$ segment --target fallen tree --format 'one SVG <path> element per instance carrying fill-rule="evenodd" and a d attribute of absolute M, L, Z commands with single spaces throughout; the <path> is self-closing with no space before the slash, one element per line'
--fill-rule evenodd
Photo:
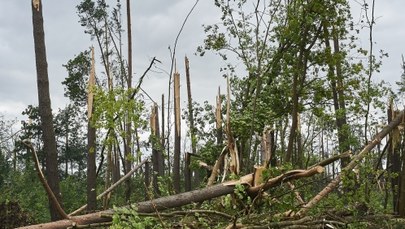
<path fill-rule="evenodd" d="M 236 185 L 244 185 L 249 193 L 253 193 L 261 190 L 265 190 L 285 182 L 304 177 L 308 177 L 323 172 L 323 166 L 317 166 L 306 170 L 292 170 L 273 178 L 269 179 L 257 188 L 251 187 L 253 183 L 253 173 L 243 176 L 238 180 L 226 182 L 201 189 L 169 196 L 163 197 L 157 199 L 136 203 L 135 206 L 138 213 L 150 213 L 168 209 L 178 207 L 197 202 L 200 202 L 233 193 Z M 70 219 L 63 220 L 47 223 L 22 227 L 26 229 L 40 228 L 53 229 L 72 227 L 80 225 L 86 225 L 107 222 L 111 222 L 111 216 L 114 212 L 114 210 L 110 209 L 104 211 L 78 216 L 71 217 Z"/>

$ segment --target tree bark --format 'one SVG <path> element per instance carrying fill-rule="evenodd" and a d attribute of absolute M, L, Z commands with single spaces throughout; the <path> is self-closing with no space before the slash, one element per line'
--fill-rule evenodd
<path fill-rule="evenodd" d="M 160 191 L 158 185 L 158 177 L 162 177 L 164 175 L 163 173 L 163 169 L 161 166 L 161 162 L 163 161 L 163 157 L 162 156 L 159 138 L 160 137 L 159 130 L 158 108 L 156 103 L 154 103 L 152 107 L 152 111 L 151 115 L 150 120 L 152 143 L 152 153 L 153 175 L 153 187 L 155 195 L 160 196 Z"/>
<path fill-rule="evenodd" d="M 53 124 L 53 120 L 49 88 L 48 71 L 46 52 L 44 29 L 43 25 L 42 2 L 39 0 L 35 2 L 31 2 L 32 10 L 33 32 L 35 51 L 36 64 L 38 97 L 39 105 L 39 112 L 41 123 L 41 128 L 43 132 L 42 138 L 44 145 L 44 151 L 47 153 L 46 158 L 46 173 L 47 181 L 52 191 L 55 195 L 59 203 L 61 203 L 61 198 L 59 184 L 57 153 L 57 149 Z M 49 208 L 52 220 L 56 220 L 61 218 L 57 211 L 57 209 L 49 198 Z"/>
<path fill-rule="evenodd" d="M 130 0 L 126 0 L 127 14 L 127 24 L 128 46 L 128 67 L 127 88 L 128 90 L 132 89 L 132 42 L 131 21 L 131 17 Z M 127 114 L 125 126 L 126 130 L 126 134 L 125 151 L 124 156 L 125 154 L 125 164 L 124 168 L 126 169 L 125 173 L 127 173 L 131 170 L 132 166 L 132 129 L 132 125 L 130 117 L 129 118 L 130 111 L 128 111 Z M 126 182 L 126 186 L 125 197 L 127 202 L 129 202 L 131 193 L 131 181 L 129 178 Z M 131 99 L 129 94 L 129 98 L 127 99 Z"/>
<path fill-rule="evenodd" d="M 188 107 L 188 115 L 191 140 L 192 153 L 196 156 L 196 145 L 197 141 L 195 131 L 193 112 L 191 88 L 191 84 L 189 66 L 189 61 L 187 57 L 185 57 L 185 62 L 187 87 Z M 189 160 L 186 160 L 184 171 L 185 177 L 185 191 L 190 191 L 191 189 L 191 172 L 189 167 L 190 165 L 190 158 L 188 153 L 186 153 L 186 158 Z"/>
<path fill-rule="evenodd" d="M 96 130 L 93 126 L 92 128 L 91 119 L 93 111 L 93 100 L 94 100 L 92 88 L 95 84 L 95 67 L 94 48 L 92 48 L 92 60 L 91 71 L 89 79 L 88 87 L 88 111 L 87 142 L 88 140 L 87 151 L 88 156 L 87 161 L 87 210 L 92 211 L 96 209 L 97 202 L 96 199 Z"/>

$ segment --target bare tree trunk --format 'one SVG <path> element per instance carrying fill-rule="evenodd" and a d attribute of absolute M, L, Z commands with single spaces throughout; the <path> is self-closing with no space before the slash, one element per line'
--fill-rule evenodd
<path fill-rule="evenodd" d="M 394 134 L 391 133 L 388 142 L 389 146 L 388 147 L 388 153 L 390 156 L 390 160 L 391 164 L 389 165 L 388 169 L 391 174 L 396 174 L 399 176 L 391 176 L 391 185 L 393 205 L 393 210 L 395 214 L 399 214 L 399 195 L 400 185 L 401 163 L 401 159 L 400 155 L 398 151 L 397 144 L 393 139 Z M 388 122 L 391 122 L 395 115 L 394 113 L 395 113 L 393 109 L 393 102 L 391 98 L 389 105 L 388 112 Z"/>
<path fill-rule="evenodd" d="M 128 71 L 127 84 L 127 88 L 129 91 L 132 87 L 132 44 L 131 21 L 131 17 L 130 0 L 126 0 L 127 6 L 127 24 L 128 46 Z M 126 173 L 130 171 L 132 167 L 132 146 L 131 148 L 132 142 L 132 130 L 131 132 L 132 124 L 129 115 L 130 112 L 127 113 L 126 122 L 126 135 L 125 154 L 124 152 L 126 165 L 125 167 L 126 171 L 124 172 Z M 127 179 L 129 180 L 126 180 L 126 185 L 125 198 L 128 203 L 130 201 L 131 189 L 131 179 Z M 130 100 L 131 95 L 128 95 Z"/>
<path fill-rule="evenodd" d="M 194 119 L 193 110 L 193 104 L 191 90 L 191 84 L 189 66 L 189 61 L 187 57 L 185 57 L 185 62 L 187 87 L 188 105 L 188 113 L 189 125 L 191 140 L 192 151 L 193 155 L 196 155 L 196 145 L 197 141 L 195 133 Z M 189 160 L 186 160 L 185 167 L 185 191 L 190 191 L 191 189 L 191 172 L 189 167 L 190 165 L 190 156 L 187 152 L 185 157 Z"/>
<path fill-rule="evenodd" d="M 44 145 L 44 150 L 46 153 L 46 173 L 47 181 L 52 191 L 55 195 L 59 203 L 61 203 L 61 198 L 59 184 L 57 153 L 57 149 L 53 124 L 53 119 L 51 107 L 51 103 L 49 90 L 48 69 L 46 53 L 45 38 L 43 24 L 42 1 L 38 0 L 36 6 L 35 1 L 31 2 L 32 10 L 33 33 L 34 41 L 36 65 L 37 77 L 37 83 L 39 107 L 39 114 L 41 122 L 41 128 L 43 132 L 42 138 Z M 62 219 L 51 200 L 49 200 L 49 208 L 52 220 Z"/>
<path fill-rule="evenodd" d="M 164 94 L 162 94 L 162 98 L 161 105 L 162 103 L 161 110 L 161 122 L 162 120 L 161 129 L 161 134 L 162 158 L 162 169 L 165 170 L 165 163 L 164 161 L 165 159 L 163 155 L 164 155 L 165 147 L 165 138 L 166 140 L 165 131 L 165 103 Z M 168 169 L 167 169 L 169 177 L 170 175 L 170 156 L 171 155 L 167 154 L 167 163 Z"/>
<path fill-rule="evenodd" d="M 147 161 L 145 164 L 144 178 L 145 192 L 145 200 L 149 200 L 150 199 L 148 193 L 149 193 L 150 181 L 150 163 Z"/>
<path fill-rule="evenodd" d="M 95 67 L 94 48 L 92 48 L 92 58 L 91 71 L 89 79 L 88 88 L 88 112 L 87 141 L 88 142 L 87 149 L 88 158 L 87 159 L 87 210 L 92 211 L 96 209 L 97 202 L 96 199 L 96 130 L 91 124 L 91 119 L 93 110 L 93 102 L 94 98 L 92 90 L 95 83 Z"/>
<path fill-rule="evenodd" d="M 223 143 L 223 137 L 222 118 L 222 103 L 220 91 L 220 87 L 218 87 L 218 94 L 216 98 L 215 119 L 216 117 L 216 135 L 217 145 L 221 146 Z"/>
<path fill-rule="evenodd" d="M 331 86 L 333 98 L 333 102 L 335 114 L 335 120 L 337 128 L 339 148 L 339 152 L 344 152 L 349 150 L 350 146 L 348 142 L 348 138 L 349 134 L 347 128 L 347 122 L 345 105 L 344 92 L 344 88 L 343 77 L 341 67 L 341 61 L 339 58 L 340 54 L 339 39 L 336 35 L 331 37 L 328 30 L 329 26 L 325 20 L 322 24 L 323 24 L 323 30 L 325 45 L 328 50 L 332 50 L 330 39 L 334 39 L 333 40 L 334 55 L 330 52 L 327 53 L 329 60 L 334 60 L 327 64 L 329 68 L 328 73 L 328 77 Z M 345 167 L 349 163 L 349 158 L 341 158 L 341 168 Z M 336 32 L 333 33 L 336 34 Z"/>
<path fill-rule="evenodd" d="M 175 129 L 174 150 L 173 175 L 173 181 L 174 189 L 176 193 L 180 193 L 180 148 L 181 134 L 180 113 L 180 74 L 176 72 L 175 74 L 174 72 L 174 95 L 175 99 L 174 100 L 175 122 Z"/>
<path fill-rule="evenodd" d="M 164 174 L 163 172 L 164 170 L 162 162 L 163 162 L 162 148 L 160 144 L 159 123 L 159 118 L 158 107 L 156 103 L 152 106 L 152 113 L 150 119 L 151 132 L 152 146 L 152 152 L 153 174 L 153 183 L 154 193 L 158 196 L 160 196 L 160 193 L 158 185 L 158 177 L 162 177 Z"/>

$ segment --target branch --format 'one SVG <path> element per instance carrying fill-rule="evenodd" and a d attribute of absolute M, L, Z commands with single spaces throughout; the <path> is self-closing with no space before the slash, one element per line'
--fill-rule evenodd
<path fill-rule="evenodd" d="M 23 143 L 32 153 L 33 158 L 38 175 L 39 178 L 43 186 L 48 195 L 48 197 L 52 203 L 56 208 L 57 209 L 59 214 L 65 219 L 69 219 L 70 217 L 68 216 L 60 205 L 60 204 L 53 192 L 49 186 L 44 176 L 40 167 L 38 158 L 35 150 L 33 147 L 31 142 L 27 140 L 24 140 Z"/>
<path fill-rule="evenodd" d="M 311 168 L 312 168 L 316 166 L 323 166 L 323 167 L 343 158 L 350 157 L 352 153 L 350 150 L 348 151 L 347 151 L 338 155 L 336 155 L 330 158 L 328 158 L 310 167 Z"/>

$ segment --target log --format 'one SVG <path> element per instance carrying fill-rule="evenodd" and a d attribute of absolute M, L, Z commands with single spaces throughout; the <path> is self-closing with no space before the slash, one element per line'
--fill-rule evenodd
<path fill-rule="evenodd" d="M 207 187 L 202 189 L 159 198 L 153 200 L 141 202 L 135 204 L 138 213 L 150 213 L 183 206 L 191 203 L 200 202 L 233 193 L 236 185 L 238 184 L 243 185 L 248 188 L 249 193 L 261 190 L 265 190 L 278 185 L 282 182 L 314 175 L 323 171 L 321 165 L 308 170 L 294 170 L 268 180 L 263 184 L 259 185 L 258 188 L 251 187 L 253 179 L 253 174 L 249 174 L 243 177 L 239 180 L 227 182 Z M 41 224 L 23 227 L 21 228 L 30 229 L 38 228 L 51 229 L 55 229 L 71 227 L 79 225 L 85 225 L 112 221 L 110 217 L 104 217 L 107 215 L 112 215 L 115 211 L 111 209 L 94 213 L 71 217 L 70 220 L 64 220 Z"/>

